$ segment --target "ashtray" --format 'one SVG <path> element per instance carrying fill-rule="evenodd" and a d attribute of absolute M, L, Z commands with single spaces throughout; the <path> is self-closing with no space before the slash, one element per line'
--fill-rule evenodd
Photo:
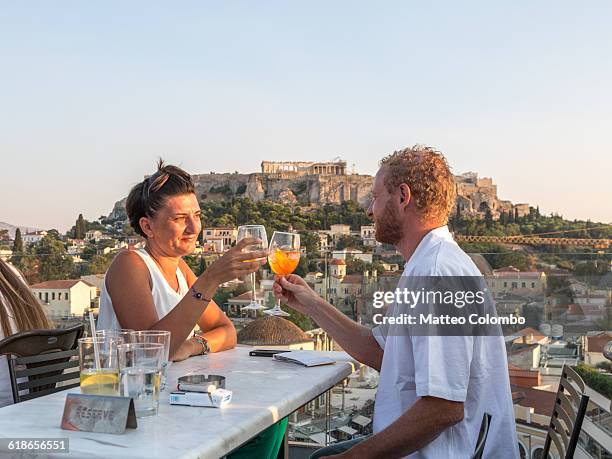
<path fill-rule="evenodd" d="M 179 377 L 177 387 L 178 391 L 199 392 L 213 393 L 217 389 L 225 389 L 225 377 L 220 375 L 205 375 L 200 374 L 196 375 L 190 375 Z"/>

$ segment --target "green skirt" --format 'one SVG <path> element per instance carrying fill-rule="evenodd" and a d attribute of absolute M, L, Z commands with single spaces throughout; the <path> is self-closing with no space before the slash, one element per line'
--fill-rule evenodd
<path fill-rule="evenodd" d="M 276 459 L 283 442 L 288 422 L 287 417 L 267 429 L 234 452 L 230 453 L 227 457 L 229 459 Z"/>

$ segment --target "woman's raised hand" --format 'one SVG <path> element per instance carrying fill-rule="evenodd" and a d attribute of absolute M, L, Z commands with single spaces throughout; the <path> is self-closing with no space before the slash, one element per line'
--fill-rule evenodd
<path fill-rule="evenodd" d="M 211 280 L 217 284 L 221 284 L 228 281 L 245 276 L 255 271 L 267 262 L 268 249 L 253 251 L 243 251 L 247 246 L 261 243 L 260 239 L 252 238 L 244 238 L 208 267 L 205 272 L 207 276 L 210 276 Z"/>

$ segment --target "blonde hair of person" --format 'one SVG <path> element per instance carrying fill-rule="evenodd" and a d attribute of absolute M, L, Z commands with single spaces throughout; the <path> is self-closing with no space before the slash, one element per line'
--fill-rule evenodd
<path fill-rule="evenodd" d="M 51 325 L 44 312 L 40 304 L 26 284 L 7 263 L 0 259 L 0 293 L 2 293 L 3 300 L 0 304 L 0 321 L 5 338 L 15 333 L 29 330 L 50 328 Z M 16 330 L 11 330 L 11 322 L 15 325 Z M 8 321 L 10 317 L 13 321 Z"/>
<path fill-rule="evenodd" d="M 423 217 L 437 222 L 442 225 L 447 224 L 449 216 L 454 207 L 456 198 L 456 186 L 453 174 L 443 154 L 430 147 L 418 145 L 394 152 L 381 160 L 379 164 L 387 169 L 384 178 L 384 183 L 387 189 L 392 194 L 401 183 L 406 183 L 410 188 L 416 209 Z"/>

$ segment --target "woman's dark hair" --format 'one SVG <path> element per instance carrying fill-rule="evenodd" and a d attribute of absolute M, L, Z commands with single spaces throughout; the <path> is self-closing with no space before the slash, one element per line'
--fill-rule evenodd
<path fill-rule="evenodd" d="M 163 207 L 167 198 L 176 195 L 195 193 L 195 187 L 190 175 L 180 168 L 172 165 L 165 165 L 163 160 L 160 159 L 157 168 L 157 172 L 150 176 L 132 188 L 127 198 L 126 205 L 126 210 L 130 225 L 138 234 L 146 238 L 145 234 L 140 226 L 139 220 L 144 217 L 151 218 Z"/>

